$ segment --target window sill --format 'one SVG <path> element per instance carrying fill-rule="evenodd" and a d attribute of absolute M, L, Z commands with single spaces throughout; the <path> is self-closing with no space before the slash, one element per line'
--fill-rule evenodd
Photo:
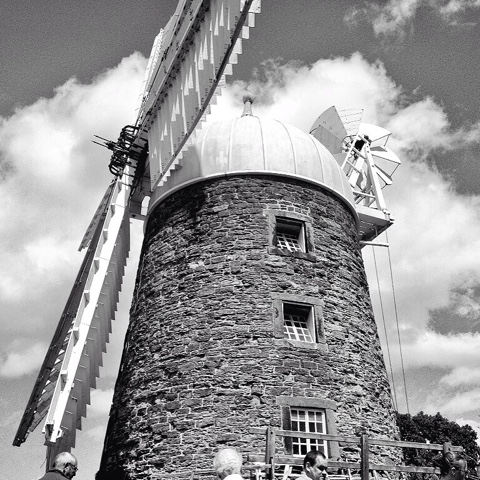
<path fill-rule="evenodd" d="M 300 348 L 308 350 L 316 350 L 322 352 L 328 352 L 328 347 L 326 342 L 314 343 L 305 342 L 294 340 L 284 339 L 286 338 L 279 339 L 274 339 L 274 345 L 279 346 L 292 347 L 296 349 Z"/>
<path fill-rule="evenodd" d="M 283 249 L 276 247 L 268 247 L 268 253 L 273 255 L 277 255 L 296 258 L 304 259 L 309 261 L 316 262 L 318 258 L 314 255 L 310 253 L 306 252 L 290 252 L 289 250 Z"/>

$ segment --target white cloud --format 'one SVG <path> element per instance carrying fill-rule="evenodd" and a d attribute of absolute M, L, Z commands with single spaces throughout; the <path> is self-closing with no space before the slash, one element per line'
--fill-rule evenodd
<path fill-rule="evenodd" d="M 372 20 L 372 24 L 376 35 L 383 34 L 391 34 L 405 28 L 415 14 L 422 0 L 390 0 L 387 4 L 381 7 L 373 4 L 371 4 L 372 9 L 374 9 L 376 15 Z"/>
<path fill-rule="evenodd" d="M 254 114 L 271 117 L 295 125 L 307 132 L 318 116 L 332 105 L 336 105 L 338 110 L 356 108 L 364 109 L 364 121 L 372 122 L 385 121 L 392 113 L 401 91 L 387 75 L 382 62 L 368 63 L 360 53 L 354 53 L 348 58 L 341 57 L 333 59 L 320 60 L 309 66 L 301 66 L 294 63 L 283 65 L 272 63 L 267 65 L 266 81 L 248 84 L 238 82 L 229 91 L 240 99 L 247 86 L 257 99 L 253 106 Z M 221 96 L 219 107 L 223 109 L 228 102 L 229 94 Z M 241 106 L 238 106 L 235 115 L 241 113 Z M 262 105 L 262 100 L 268 98 L 268 103 Z M 228 111 L 232 112 L 231 105 Z"/>
<path fill-rule="evenodd" d="M 464 366 L 462 361 L 462 365 L 454 368 L 450 373 L 446 375 L 441 379 L 441 383 L 442 383 L 450 387 L 455 387 L 469 385 L 475 386 L 476 385 L 480 385 L 480 368 L 475 365 L 468 366 Z"/>
<path fill-rule="evenodd" d="M 55 269 L 65 268 L 65 265 L 72 261 L 72 257 L 71 252 L 76 250 L 78 242 L 75 243 L 62 241 L 62 240 L 51 235 L 40 238 L 33 242 L 26 242 L 24 246 L 25 258 L 29 265 L 30 269 L 29 274 L 35 273 L 37 275 L 55 275 Z M 52 261 L 53 258 L 58 261 Z"/>
<path fill-rule="evenodd" d="M 345 17 L 345 22 L 350 25 L 366 21 L 370 23 L 376 36 L 381 36 L 388 37 L 392 36 L 398 39 L 404 37 L 413 26 L 413 21 L 417 12 L 420 7 L 430 7 L 432 14 L 438 14 L 445 23 L 454 25 L 461 23 L 468 23 L 468 18 L 465 14 L 471 9 L 480 8 L 480 0 L 389 0 L 388 2 L 380 4 L 371 1 L 367 2 L 364 7 L 353 7 Z"/>
<path fill-rule="evenodd" d="M 24 376 L 38 371 L 41 365 L 47 349 L 47 345 L 41 342 L 26 346 L 24 342 L 17 341 L 10 347 L 10 351 L 5 352 L 1 355 L 0 362 L 0 377 L 12 378 Z"/>
<path fill-rule="evenodd" d="M 466 197 L 457 195 L 446 180 L 437 172 L 427 167 L 425 163 L 414 163 L 406 161 L 398 170 L 394 179 L 396 183 L 390 192 L 386 192 L 389 207 L 395 216 L 396 222 L 388 233 L 391 246 L 391 255 L 394 262 L 395 287 L 402 300 L 400 311 L 405 322 L 414 327 L 424 328 L 429 310 L 444 305 L 449 301 L 449 292 L 464 272 L 480 269 L 480 259 L 476 253 L 480 247 L 480 217 L 477 213 L 480 202 L 479 197 Z M 384 253 L 383 271 L 389 271 Z"/>
<path fill-rule="evenodd" d="M 408 367 L 431 366 L 437 366 L 450 369 L 463 368 L 476 368 L 480 363 L 480 350 L 478 347 L 480 340 L 480 334 L 470 334 L 442 335 L 429 331 L 418 332 L 414 342 L 405 346 L 405 351 Z"/>
<path fill-rule="evenodd" d="M 113 388 L 108 390 L 95 389 L 91 391 L 91 400 L 90 405 L 88 408 L 88 416 L 91 417 L 105 416 L 109 414 L 110 408 L 112 401 L 114 391 Z"/>
<path fill-rule="evenodd" d="M 475 388 L 471 390 L 456 392 L 449 391 L 443 392 L 437 391 L 426 399 L 425 411 L 440 412 L 447 417 L 454 418 L 460 413 L 464 415 L 468 413 L 478 412 L 478 407 L 480 400 L 480 389 Z"/>
<path fill-rule="evenodd" d="M 428 97 L 398 111 L 388 122 L 388 128 L 395 133 L 394 145 L 413 153 L 412 160 L 424 159 L 427 154 L 436 149 L 447 151 L 463 148 L 476 144 L 480 141 L 480 122 L 468 127 L 463 127 L 452 131 L 446 112 L 432 98 Z"/>
<path fill-rule="evenodd" d="M 39 100 L 32 105 L 18 109 L 11 117 L 0 119 L 0 166 L 9 165 L 0 184 L 0 194 L 4 200 L 0 214 L 0 228 L 3 233 L 0 239 L 0 261 L 2 265 L 2 278 L 0 282 L 0 301 L 10 302 L 28 297 L 44 296 L 59 281 L 73 278 L 83 256 L 76 252 L 83 234 L 111 178 L 108 168 L 109 151 L 93 144 L 94 134 L 115 139 L 124 125 L 135 121 L 135 109 L 142 80 L 145 60 L 140 54 L 133 54 L 114 68 L 105 72 L 88 85 L 82 85 L 73 78 L 57 89 L 53 98 Z M 29 319 L 23 317 L 20 321 L 27 327 Z"/>
<path fill-rule="evenodd" d="M 440 376 L 438 383 L 433 383 L 425 379 L 425 385 L 414 385 L 412 392 L 416 398 L 422 396 L 417 409 L 432 413 L 438 412 L 451 419 L 463 416 L 467 418 L 476 415 L 479 409 L 480 393 L 479 385 L 480 377 L 480 371 L 478 367 L 480 363 L 480 354 L 478 350 L 479 334 L 442 335 L 428 331 L 421 332 L 417 330 L 412 343 L 405 345 L 403 351 L 405 363 L 407 370 L 407 384 L 409 370 L 427 367 L 446 372 L 443 376 Z M 425 386 L 429 389 L 424 391 Z M 465 422 L 471 424 L 470 420 Z"/>
<path fill-rule="evenodd" d="M 434 148 L 445 147 L 449 145 L 449 139 L 448 130 L 449 124 L 447 116 L 440 106 L 434 102 L 432 98 L 425 98 L 399 111 L 389 122 L 389 128 L 395 132 L 395 140 L 401 143 L 402 147 L 406 150 L 416 149 L 418 151 L 423 152 L 428 151 Z"/>
<path fill-rule="evenodd" d="M 450 0 L 443 4 L 439 6 L 439 11 L 440 15 L 444 18 L 444 20 L 450 23 L 456 23 L 460 21 L 461 15 L 465 13 L 468 9 L 479 8 L 480 6 L 480 0 Z M 432 6 L 434 6 L 440 2 L 431 1 Z"/>

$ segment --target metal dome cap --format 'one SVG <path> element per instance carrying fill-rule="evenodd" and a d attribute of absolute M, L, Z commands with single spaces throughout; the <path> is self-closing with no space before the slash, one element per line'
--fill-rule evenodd
<path fill-rule="evenodd" d="M 275 120 L 257 117 L 251 113 L 251 98 L 247 97 L 245 101 L 245 110 L 241 117 L 216 122 L 206 126 L 199 135 L 197 140 L 184 154 L 178 169 L 171 171 L 171 175 L 152 193 L 149 208 L 149 213 L 161 201 L 174 192 L 190 184 L 221 176 L 248 175 L 275 175 L 299 179 L 322 187 L 331 192 L 343 201 L 357 218 L 352 190 L 345 174 L 328 149 L 312 136 L 291 125 Z"/>

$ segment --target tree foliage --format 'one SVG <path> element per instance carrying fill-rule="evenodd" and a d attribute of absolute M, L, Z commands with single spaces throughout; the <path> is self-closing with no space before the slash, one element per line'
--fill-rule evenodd
<path fill-rule="evenodd" d="M 397 413 L 397 424 L 399 428 L 401 439 L 406 441 L 441 444 L 448 442 L 458 446 L 462 446 L 467 457 L 468 470 L 475 475 L 475 467 L 480 458 L 480 448 L 477 443 L 477 435 L 471 426 L 467 425 L 461 426 L 455 422 L 447 419 L 439 413 L 435 415 L 430 415 L 426 414 L 421 411 L 417 415 L 403 414 Z M 405 464 L 416 465 L 430 466 L 432 458 L 439 452 L 427 450 L 404 449 Z"/>

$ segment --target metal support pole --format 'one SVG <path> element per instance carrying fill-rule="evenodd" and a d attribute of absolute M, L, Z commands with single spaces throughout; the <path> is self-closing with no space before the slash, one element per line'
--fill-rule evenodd
<path fill-rule="evenodd" d="M 370 150 L 370 148 L 367 144 L 365 147 L 366 158 L 368 169 L 372 184 L 372 188 L 375 196 L 377 209 L 383 212 L 386 208 L 386 206 L 381 187 L 377 172 L 375 170 L 374 166 L 374 162 Z"/>

